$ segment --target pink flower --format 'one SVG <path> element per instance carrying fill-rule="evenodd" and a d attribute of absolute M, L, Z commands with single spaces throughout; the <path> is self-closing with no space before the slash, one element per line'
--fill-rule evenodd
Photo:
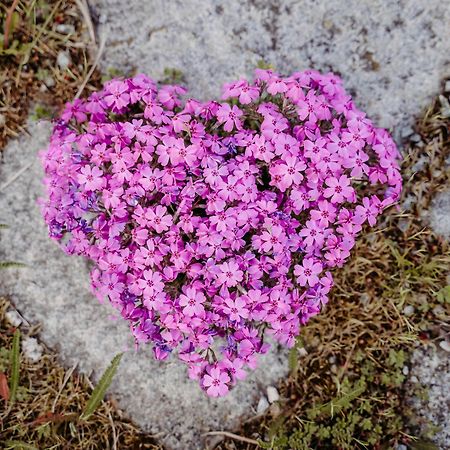
<path fill-rule="evenodd" d="M 145 214 L 145 218 L 147 219 L 147 225 L 152 228 L 157 232 L 155 233 L 160 233 L 166 230 L 171 226 L 173 222 L 173 218 L 170 214 L 166 214 L 168 209 L 164 206 L 158 205 L 154 210 L 150 208 Z"/>
<path fill-rule="evenodd" d="M 179 298 L 179 302 L 182 307 L 184 312 L 190 317 L 194 315 L 200 316 L 204 314 L 205 310 L 203 304 L 206 299 L 203 293 L 193 288 L 187 288 L 185 294 L 181 294 Z"/>
<path fill-rule="evenodd" d="M 237 285 L 243 278 L 243 271 L 239 269 L 239 265 L 233 260 L 223 263 L 218 266 L 219 272 L 217 275 L 217 280 L 220 285 L 224 285 L 228 287 L 232 287 Z"/>
<path fill-rule="evenodd" d="M 78 175 L 78 180 L 80 184 L 83 184 L 86 190 L 94 191 L 100 189 L 104 186 L 105 182 L 104 178 L 102 178 L 103 173 L 102 169 L 101 171 L 97 166 L 91 167 L 87 165 L 81 168 L 81 174 Z"/>
<path fill-rule="evenodd" d="M 162 282 L 162 278 L 160 274 L 151 270 L 145 270 L 143 273 L 143 278 L 138 280 L 137 284 L 141 290 L 144 297 L 148 297 L 154 293 L 158 293 L 162 291 L 164 287 L 164 283 Z"/>
<path fill-rule="evenodd" d="M 283 228 L 278 226 L 274 226 L 267 231 L 265 231 L 261 234 L 260 239 L 261 243 L 258 245 L 258 249 L 264 252 L 267 252 L 271 250 L 275 253 L 282 251 L 285 247 L 287 239 L 285 234 Z"/>
<path fill-rule="evenodd" d="M 295 265 L 294 269 L 294 273 L 300 286 L 306 286 L 307 284 L 311 287 L 313 287 L 320 281 L 318 276 L 322 271 L 322 265 L 320 262 L 316 262 L 311 258 L 305 258 L 302 265 Z"/>
<path fill-rule="evenodd" d="M 188 365 L 188 373 L 209 396 L 222 396 L 246 375 L 246 370 L 256 368 L 259 355 L 269 350 L 264 338 L 268 333 L 283 346 L 293 347 L 303 325 L 326 304 L 333 284 L 331 269 L 344 265 L 364 225 L 373 225 L 385 208 L 399 201 L 402 181 L 398 162 L 400 155 L 389 133 L 374 126 L 346 94 L 339 77 L 310 70 L 283 77 L 274 71 L 256 70 L 255 81 L 239 80 L 224 86 L 224 98 L 233 98 L 231 102 L 184 100 L 185 89 L 178 85 L 162 86 L 142 74 L 129 79 L 109 81 L 100 92 L 68 104 L 56 125 L 48 149 L 41 154 L 47 195 L 40 205 L 51 237 L 58 241 L 65 252 L 89 258 L 92 262 L 91 282 L 94 295 L 109 302 L 127 320 L 137 345 L 152 345 L 154 357 L 161 360 L 173 355 Z"/>
<path fill-rule="evenodd" d="M 241 297 L 237 297 L 234 301 L 230 298 L 225 300 L 225 305 L 222 310 L 229 316 L 230 320 L 234 321 L 238 321 L 242 318 L 247 318 L 249 314 L 247 308 L 246 310 L 246 305 L 245 300 Z"/>
<path fill-rule="evenodd" d="M 328 187 L 324 191 L 324 196 L 331 199 L 332 203 L 342 203 L 346 200 L 351 202 L 354 201 L 355 195 L 354 189 L 350 186 L 350 180 L 346 175 L 341 175 L 339 178 L 335 177 L 326 178 L 325 183 Z"/>
<path fill-rule="evenodd" d="M 127 84 L 124 82 L 116 80 L 111 80 L 108 85 L 109 94 L 104 97 L 104 100 L 107 106 L 116 108 L 117 109 L 121 109 L 129 104 L 130 97 L 127 91 Z"/>
<path fill-rule="evenodd" d="M 278 187 L 283 192 L 293 184 L 299 184 L 303 180 L 303 176 L 301 172 L 306 168 L 306 164 L 295 157 L 291 156 L 287 156 L 284 162 L 272 166 L 270 170 L 270 174 L 272 175 L 272 183 Z"/>
<path fill-rule="evenodd" d="M 231 380 L 229 376 L 225 371 L 222 371 L 216 367 L 209 370 L 209 374 L 205 374 L 203 378 L 203 384 L 206 388 L 208 395 L 215 397 L 223 396 L 227 394 L 229 389 L 228 384 Z"/>
<path fill-rule="evenodd" d="M 240 129 L 241 127 L 241 123 L 240 118 L 244 113 L 236 106 L 231 106 L 226 103 L 220 106 L 217 112 L 217 118 L 220 123 L 224 124 L 224 130 L 230 132 L 235 128 Z"/>

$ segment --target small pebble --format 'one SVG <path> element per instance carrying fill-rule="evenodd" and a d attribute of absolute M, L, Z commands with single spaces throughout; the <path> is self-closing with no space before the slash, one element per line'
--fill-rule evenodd
<path fill-rule="evenodd" d="M 413 306 L 411 305 L 407 305 L 403 310 L 403 314 L 408 317 L 413 315 L 415 310 Z"/>
<path fill-rule="evenodd" d="M 402 219 L 398 220 L 397 227 L 401 230 L 399 231 L 405 232 L 407 231 L 410 225 L 410 221 L 406 219 Z"/>
<path fill-rule="evenodd" d="M 270 412 L 273 417 L 276 417 L 280 415 L 281 411 L 281 409 L 279 403 L 272 403 L 274 404 L 270 405 Z"/>
<path fill-rule="evenodd" d="M 268 386 L 267 389 L 267 397 L 270 404 L 271 402 L 271 404 L 279 400 L 280 398 L 279 394 L 276 388 L 272 386 Z"/>
<path fill-rule="evenodd" d="M 370 300 L 370 296 L 366 293 L 364 293 L 360 295 L 360 300 L 362 304 L 366 306 L 369 302 Z"/>
<path fill-rule="evenodd" d="M 65 34 L 73 34 L 75 31 L 75 29 L 73 25 L 71 24 L 60 24 L 56 26 L 56 30 L 58 33 Z"/>
<path fill-rule="evenodd" d="M 265 396 L 261 397 L 258 403 L 256 411 L 258 415 L 263 414 L 269 407 L 270 406 L 268 401 Z"/>
<path fill-rule="evenodd" d="M 71 59 L 69 53 L 65 51 L 60 51 L 57 56 L 57 63 L 59 67 L 63 70 L 67 69 L 71 62 Z"/>
<path fill-rule="evenodd" d="M 15 327 L 17 327 L 21 325 L 23 321 L 23 320 L 18 312 L 14 310 L 11 310 L 5 313 L 6 318 L 10 323 L 12 325 Z"/>
<path fill-rule="evenodd" d="M 450 92 L 450 80 L 447 80 L 445 84 L 444 91 L 446 92 Z"/>
<path fill-rule="evenodd" d="M 33 362 L 37 362 L 41 359 L 43 351 L 43 347 L 39 344 L 36 338 L 28 337 L 24 337 L 22 341 L 22 349 L 24 354 L 26 358 Z"/>
<path fill-rule="evenodd" d="M 396 448 L 396 450 L 408 450 L 406 445 L 402 444 L 398 444 Z"/>
<path fill-rule="evenodd" d="M 449 342 L 445 340 L 444 340 L 440 342 L 439 345 L 444 351 L 445 349 L 445 351 L 450 353 L 450 342 Z"/>
<path fill-rule="evenodd" d="M 403 365 L 402 371 L 403 375 L 407 376 L 409 373 L 409 367 L 405 365 L 404 367 Z"/>
<path fill-rule="evenodd" d="M 438 305 L 432 309 L 434 315 L 437 316 L 445 315 L 445 310 L 441 305 Z"/>
<path fill-rule="evenodd" d="M 404 128 L 401 131 L 401 136 L 402 138 L 406 138 L 414 134 L 414 130 L 409 126 Z"/>
<path fill-rule="evenodd" d="M 50 75 L 43 80 L 45 85 L 49 88 L 55 86 L 55 81 Z"/>
<path fill-rule="evenodd" d="M 414 383 L 418 383 L 419 381 L 419 380 L 416 376 L 412 376 L 410 379 L 411 382 Z"/>
<path fill-rule="evenodd" d="M 304 357 L 309 354 L 308 353 L 307 350 L 303 347 L 302 347 L 298 349 L 298 353 L 299 357 Z"/>

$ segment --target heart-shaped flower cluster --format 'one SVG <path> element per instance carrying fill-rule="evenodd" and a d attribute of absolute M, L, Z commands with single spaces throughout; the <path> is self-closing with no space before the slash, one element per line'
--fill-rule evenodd
<path fill-rule="evenodd" d="M 372 226 L 383 209 L 397 201 L 401 188 L 397 148 L 385 130 L 374 127 L 343 89 L 340 79 L 332 74 L 323 75 L 315 71 L 298 72 L 285 79 L 271 70 L 257 70 L 253 84 L 243 80 L 225 85 L 223 101 L 181 100 L 186 91 L 181 86 L 160 86 L 144 75 L 108 82 L 102 91 L 68 105 L 54 128 L 49 148 L 42 154 L 48 198 L 43 203 L 43 212 L 52 237 L 60 241 L 66 252 L 85 256 L 95 262 L 91 281 L 98 298 L 107 298 L 128 322 L 137 343 L 152 342 L 155 358 L 163 359 L 176 349 L 177 356 L 188 365 L 190 374 L 211 397 L 223 395 L 256 364 L 257 355 L 267 351 L 266 333 L 288 347 L 293 345 L 301 327 L 326 304 L 333 281 L 330 269 L 343 266 L 365 221 Z"/>

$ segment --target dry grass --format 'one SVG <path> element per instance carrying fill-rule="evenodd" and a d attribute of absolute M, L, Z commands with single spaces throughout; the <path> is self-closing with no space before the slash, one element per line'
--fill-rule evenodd
<path fill-rule="evenodd" d="M 10 354 L 15 328 L 6 320 L 5 312 L 12 307 L 5 298 L 0 298 L 0 438 L 1 448 L 27 449 L 118 449 L 161 449 L 150 436 L 142 433 L 133 423 L 126 419 L 113 401 L 103 401 L 101 405 L 88 420 L 81 420 L 80 416 L 85 409 L 92 390 L 92 385 L 86 376 L 78 374 L 76 370 L 63 368 L 58 362 L 56 354 L 45 348 L 42 358 L 37 362 L 31 362 L 22 353 L 20 358 L 19 385 L 16 401 L 12 404 L 3 397 L 8 396 L 5 380 L 10 379 Z M 21 326 L 23 338 L 36 336 L 39 331 L 38 327 Z"/>
<path fill-rule="evenodd" d="M 0 2 L 0 150 L 4 147 L 9 138 L 18 136 L 19 132 L 24 130 L 24 126 L 30 105 L 37 104 L 37 117 L 44 115 L 52 116 L 65 102 L 71 100 L 86 77 L 90 69 L 90 60 L 89 53 L 95 52 L 95 47 L 88 29 L 89 21 L 83 18 L 80 8 L 81 1 L 67 0 L 23 0 L 17 1 L 7 0 Z M 99 84 L 100 76 L 95 70 L 86 87 L 87 92 L 96 88 Z M 70 62 L 67 67 L 60 67 L 57 63 L 58 54 L 63 53 L 69 56 Z M 5 34 L 9 42 L 5 46 Z M 45 103 L 45 109 L 38 106 Z"/>

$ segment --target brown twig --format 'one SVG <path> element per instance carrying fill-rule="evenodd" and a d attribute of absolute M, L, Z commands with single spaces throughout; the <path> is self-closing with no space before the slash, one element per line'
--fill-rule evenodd
<path fill-rule="evenodd" d="M 91 40 L 95 47 L 97 45 L 96 40 L 95 31 L 91 16 L 89 11 L 89 7 L 87 1 L 88 0 L 76 0 L 77 5 L 84 18 Z"/>
<path fill-rule="evenodd" d="M 259 447 L 260 446 L 258 441 L 226 431 L 211 431 L 213 432 L 208 432 L 203 434 L 203 436 L 222 436 L 230 438 L 239 441 L 255 445 Z"/>
<path fill-rule="evenodd" d="M 13 3 L 7 13 L 6 21 L 5 21 L 4 42 L 4 49 L 8 49 L 9 40 L 9 36 L 12 19 L 13 14 L 19 2 L 19 0 L 14 0 Z"/>
<path fill-rule="evenodd" d="M 100 45 L 97 52 L 96 58 L 91 67 L 91 68 L 80 86 L 74 98 L 76 99 L 80 97 L 85 87 L 95 70 L 99 62 L 105 46 L 106 40 L 106 35 L 103 35 L 101 39 Z"/>

